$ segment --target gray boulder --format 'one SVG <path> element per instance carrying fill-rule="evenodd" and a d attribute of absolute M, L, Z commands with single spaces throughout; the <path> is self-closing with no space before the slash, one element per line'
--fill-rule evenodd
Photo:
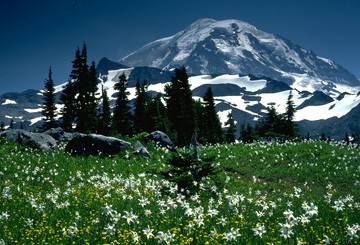
<path fill-rule="evenodd" d="M 171 140 L 164 132 L 160 131 L 155 131 L 145 136 L 144 138 L 147 140 L 154 142 L 157 146 L 169 149 L 171 151 L 176 151 L 176 150 L 175 146 Z"/>
<path fill-rule="evenodd" d="M 141 156 L 145 158 L 150 158 L 151 156 L 151 155 L 147 149 L 138 141 L 137 141 L 134 148 L 133 154 Z"/>
<path fill-rule="evenodd" d="M 131 143 L 112 137 L 105 136 L 97 134 L 78 134 L 66 144 L 65 150 L 70 153 L 76 155 L 101 155 L 106 156 L 115 155 L 131 147 Z"/>
<path fill-rule="evenodd" d="M 58 142 L 67 142 L 71 140 L 74 136 L 74 133 L 68 133 L 64 131 L 61 127 L 56 127 L 58 128 L 52 128 L 44 132 L 44 134 L 50 135 L 52 137 Z"/>
<path fill-rule="evenodd" d="M 38 149 L 43 151 L 47 151 L 52 149 L 56 147 L 57 145 L 55 139 L 50 136 L 46 134 L 40 133 L 32 133 L 25 130 L 19 129 L 11 129 L 0 133 L 0 136 L 12 141 L 24 144 L 34 149 Z"/>

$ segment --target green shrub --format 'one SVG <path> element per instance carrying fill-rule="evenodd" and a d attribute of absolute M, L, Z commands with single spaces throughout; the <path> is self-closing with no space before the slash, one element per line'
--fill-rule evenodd
<path fill-rule="evenodd" d="M 161 174 L 164 178 L 172 182 L 177 184 L 178 189 L 180 192 L 184 192 L 188 194 L 192 194 L 199 191 L 200 187 L 207 188 L 201 184 L 206 179 L 215 181 L 216 178 L 214 178 L 220 171 L 220 169 L 216 168 L 213 164 L 214 157 L 206 157 L 201 160 L 197 160 L 195 156 L 189 151 L 179 151 L 178 153 L 174 153 L 171 158 L 167 161 L 167 165 L 170 165 L 170 170 L 162 171 Z"/>

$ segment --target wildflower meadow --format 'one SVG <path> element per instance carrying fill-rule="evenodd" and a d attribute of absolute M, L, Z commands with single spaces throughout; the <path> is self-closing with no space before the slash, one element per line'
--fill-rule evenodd
<path fill-rule="evenodd" d="M 196 193 L 180 188 L 175 183 L 163 178 L 160 173 L 170 168 L 167 163 L 172 153 L 151 144 L 146 145 L 153 156 L 148 159 L 133 155 L 131 151 L 112 157 L 91 156 L 87 157 L 72 156 L 65 152 L 62 146 L 51 152 L 40 152 L 0 139 L 0 244 L 360 244 L 360 148 L 340 144 L 317 141 L 301 142 L 236 144 L 206 146 L 198 150 L 200 158 L 212 157 L 212 166 L 219 171 L 190 185 L 198 187 Z"/>

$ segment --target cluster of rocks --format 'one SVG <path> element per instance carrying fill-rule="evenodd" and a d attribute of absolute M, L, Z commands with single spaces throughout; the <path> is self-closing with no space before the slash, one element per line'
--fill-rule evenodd
<path fill-rule="evenodd" d="M 118 154 L 123 151 L 131 148 L 131 143 L 117 138 L 96 134 L 69 133 L 64 131 L 62 128 L 54 128 L 42 133 L 34 133 L 19 129 L 11 129 L 1 132 L 0 131 L 0 136 L 12 141 L 20 143 L 42 151 L 48 151 L 56 148 L 59 143 L 66 142 L 65 151 L 75 155 L 84 155 L 82 156 L 94 155 L 109 156 Z M 168 136 L 164 133 L 160 131 L 154 131 L 143 138 L 144 140 L 151 141 L 160 147 L 166 148 L 172 151 L 176 151 L 175 146 Z M 134 144 L 134 154 L 149 158 L 151 155 L 147 149 L 138 141 Z"/>
<path fill-rule="evenodd" d="M 57 143 L 55 139 L 49 135 L 42 133 L 32 133 L 25 130 L 19 129 L 12 129 L 1 132 L 0 136 L 5 138 L 11 141 L 17 142 L 32 147 L 30 148 L 38 149 L 43 151 L 47 151 L 51 149 L 54 149 L 57 145 Z"/>

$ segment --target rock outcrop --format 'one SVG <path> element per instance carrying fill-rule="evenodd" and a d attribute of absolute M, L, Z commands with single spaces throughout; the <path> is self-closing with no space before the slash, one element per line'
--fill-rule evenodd
<path fill-rule="evenodd" d="M 72 139 L 68 143 L 65 148 L 66 151 L 72 154 L 77 155 L 99 155 L 106 156 L 115 155 L 131 147 L 131 143 L 119 139 L 114 137 L 110 137 L 97 134 L 78 134 Z"/>
<path fill-rule="evenodd" d="M 29 146 L 34 149 L 38 149 L 43 151 L 47 151 L 53 149 L 57 146 L 57 144 L 54 138 L 46 134 L 42 133 L 32 133 L 25 130 L 19 129 L 10 129 L 8 130 L 0 133 L 0 136 L 5 138 L 11 141 L 17 142 Z"/>
<path fill-rule="evenodd" d="M 164 132 L 160 131 L 155 131 L 145 136 L 144 138 L 147 140 L 154 142 L 157 146 L 169 149 L 171 151 L 176 151 L 175 145 L 173 143 L 169 137 Z"/>

